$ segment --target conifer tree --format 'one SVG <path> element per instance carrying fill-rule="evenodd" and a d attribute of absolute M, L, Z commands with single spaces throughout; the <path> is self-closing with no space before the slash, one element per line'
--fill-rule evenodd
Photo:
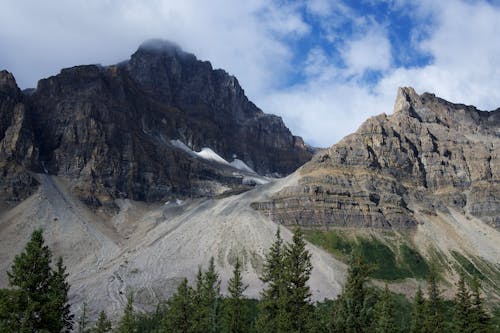
<path fill-rule="evenodd" d="M 283 241 L 280 234 L 280 230 L 278 226 L 275 236 L 275 240 L 266 254 L 264 263 L 262 276 L 259 278 L 267 285 L 261 293 L 261 301 L 259 304 L 259 312 L 257 320 L 257 325 L 258 331 L 263 333 L 268 332 L 278 332 L 277 319 L 279 319 L 283 322 L 283 318 L 286 315 L 283 302 L 279 302 L 280 295 L 286 294 L 286 286 L 284 286 L 283 271 L 284 262 L 283 251 Z M 282 312 L 280 316 L 277 315 L 281 306 Z"/>
<path fill-rule="evenodd" d="M 164 332 L 180 333 L 203 332 L 195 328 L 194 317 L 196 311 L 194 301 L 194 290 L 189 286 L 186 278 L 184 278 L 180 284 L 175 294 L 168 300 L 168 306 L 164 320 Z"/>
<path fill-rule="evenodd" d="M 73 315 L 71 314 L 70 305 L 68 301 L 69 285 L 66 281 L 69 274 L 66 272 L 66 268 L 63 263 L 63 259 L 59 257 L 54 271 L 51 278 L 50 291 L 50 314 L 52 317 L 51 331 L 56 332 L 70 332 L 73 327 Z"/>
<path fill-rule="evenodd" d="M 424 330 L 428 333 L 441 333 L 445 331 L 444 324 L 443 309 L 442 300 L 439 288 L 437 284 L 435 271 L 430 273 L 428 280 L 428 299 L 426 303 L 425 310 Z"/>
<path fill-rule="evenodd" d="M 99 315 L 98 319 L 94 326 L 92 330 L 92 333 L 103 333 L 110 332 L 112 327 L 111 321 L 108 318 L 105 312 L 101 311 Z"/>
<path fill-rule="evenodd" d="M 290 319 L 291 332 L 304 332 L 311 317 L 313 309 L 310 301 L 311 293 L 308 283 L 312 269 L 311 259 L 311 255 L 305 246 L 306 246 L 301 229 L 299 227 L 294 231 L 292 243 L 285 246 L 284 265 L 285 268 L 283 276 L 287 290 L 286 301 L 287 306 L 286 311 Z"/>
<path fill-rule="evenodd" d="M 220 280 L 215 268 L 214 258 L 211 256 L 207 271 L 204 273 L 202 282 L 201 297 L 198 311 L 199 313 L 199 320 L 200 318 L 198 329 L 202 332 L 212 333 L 220 330 L 220 325 L 219 321 L 221 305 L 220 302 Z"/>
<path fill-rule="evenodd" d="M 241 272 L 241 264 L 239 259 L 237 257 L 233 272 L 233 277 L 229 280 L 228 287 L 228 291 L 230 295 L 227 301 L 227 306 L 225 319 L 227 331 L 231 333 L 246 333 L 249 329 L 247 321 L 247 310 L 244 301 L 245 298 L 243 293 L 248 286 L 243 284 Z"/>
<path fill-rule="evenodd" d="M 410 333 L 424 333 L 425 309 L 425 301 L 422 290 L 419 285 L 413 304 L 411 324 Z"/>
<path fill-rule="evenodd" d="M 386 283 L 382 297 L 376 306 L 376 314 L 375 333 L 394 333 L 399 332 L 395 320 L 394 307 L 389 290 Z"/>
<path fill-rule="evenodd" d="M 80 333 L 87 333 L 88 331 L 87 327 L 88 323 L 87 310 L 87 304 L 84 300 L 82 307 L 82 310 L 80 316 L 78 320 L 78 327 L 77 332 Z"/>
<path fill-rule="evenodd" d="M 23 312 L 21 315 L 20 325 L 23 329 L 35 331 L 50 330 L 52 324 L 47 307 L 50 300 L 49 294 L 52 277 L 52 272 L 50 266 L 52 255 L 50 249 L 45 244 L 41 229 L 34 231 L 23 252 L 15 257 L 11 270 L 7 272 L 10 286 L 19 289 L 22 296 L 20 300 L 23 304 Z"/>
<path fill-rule="evenodd" d="M 457 284 L 458 290 L 455 299 L 454 315 L 453 322 L 453 326 L 454 332 L 459 333 L 468 333 L 472 331 L 471 326 L 470 315 L 472 310 L 471 303 L 471 297 L 469 292 L 466 286 L 464 277 L 462 274 Z"/>
<path fill-rule="evenodd" d="M 134 325 L 134 320 L 133 299 L 133 294 L 134 293 L 130 292 L 127 297 L 127 303 L 122 317 L 118 325 L 117 330 L 118 333 L 130 333 L 135 332 Z"/>
<path fill-rule="evenodd" d="M 372 323 L 371 306 L 368 301 L 368 294 L 365 285 L 372 268 L 362 261 L 362 257 L 353 253 L 348 270 L 347 280 L 342 293 L 339 298 L 338 306 L 336 308 L 334 319 L 334 328 L 336 332 L 357 333 L 370 332 Z"/>
<path fill-rule="evenodd" d="M 18 326 L 16 331 L 37 331 L 66 332 L 71 330 L 73 317 L 70 312 L 70 307 L 68 303 L 68 297 L 69 285 L 66 281 L 67 275 L 61 258 L 56 265 L 56 270 L 52 270 L 50 266 L 52 254 L 44 240 L 41 229 L 34 231 L 23 252 L 15 257 L 11 269 L 8 273 L 9 285 L 14 289 L 6 293 L 12 301 L 16 302 L 10 304 L 8 325 Z M 0 318 L 4 316 L 0 307 Z"/>
<path fill-rule="evenodd" d="M 471 284 L 472 296 L 472 310 L 469 318 L 472 332 L 477 333 L 486 333 L 491 331 L 490 323 L 491 319 L 487 313 L 484 308 L 483 301 L 480 294 L 480 290 L 481 286 L 479 280 L 474 277 Z"/>

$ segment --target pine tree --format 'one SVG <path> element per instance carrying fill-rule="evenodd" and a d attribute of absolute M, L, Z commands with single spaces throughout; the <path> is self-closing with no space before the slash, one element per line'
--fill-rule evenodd
<path fill-rule="evenodd" d="M 229 280 L 228 287 L 228 291 L 230 295 L 227 301 L 226 317 L 225 318 L 227 331 L 231 333 L 243 333 L 248 332 L 249 329 L 247 321 L 247 310 L 244 301 L 245 298 L 243 293 L 248 286 L 243 284 L 241 272 L 241 264 L 239 259 L 237 257 L 233 272 L 233 277 Z"/>
<path fill-rule="evenodd" d="M 285 257 L 284 264 L 285 268 L 283 276 L 287 290 L 287 313 L 290 319 L 291 332 L 304 332 L 311 317 L 313 309 L 310 301 L 311 293 L 308 283 L 312 269 L 311 259 L 311 255 L 305 246 L 306 246 L 301 229 L 297 228 L 294 233 L 292 243 L 285 246 Z"/>
<path fill-rule="evenodd" d="M 428 281 L 428 299 L 426 303 L 425 309 L 424 330 L 427 333 L 441 333 L 445 331 L 444 325 L 443 308 L 442 301 L 439 288 L 438 287 L 436 279 L 436 273 L 432 272 L 429 276 Z"/>
<path fill-rule="evenodd" d="M 193 289 L 189 286 L 186 278 L 184 278 L 178 288 L 176 293 L 168 300 L 168 306 L 164 320 L 163 327 L 164 325 L 165 332 L 178 333 L 203 332 L 195 328 L 194 317 L 195 314 L 194 293 Z"/>
<path fill-rule="evenodd" d="M 133 299 L 133 294 L 134 293 L 130 292 L 127 297 L 127 303 L 122 317 L 118 325 L 117 330 L 118 333 L 130 333 L 135 332 L 134 325 L 134 320 Z"/>
<path fill-rule="evenodd" d="M 103 333 L 110 332 L 112 327 L 111 321 L 109 320 L 104 311 L 101 311 L 99 315 L 98 319 L 94 326 L 92 330 L 92 333 Z"/>
<path fill-rule="evenodd" d="M 262 282 L 266 284 L 265 288 L 261 293 L 261 301 L 259 304 L 259 312 L 257 320 L 257 325 L 258 331 L 263 333 L 268 332 L 272 332 L 273 333 L 278 331 L 277 322 L 278 318 L 282 321 L 286 313 L 282 313 L 287 310 L 282 310 L 280 315 L 278 317 L 279 309 L 284 307 L 284 305 L 279 303 L 280 295 L 286 294 L 286 286 L 282 286 L 284 282 L 283 275 L 284 258 L 283 253 L 283 241 L 280 234 L 280 229 L 278 228 L 275 235 L 275 240 L 269 250 L 266 254 L 264 263 L 262 276 L 260 278 Z"/>
<path fill-rule="evenodd" d="M 50 249 L 45 244 L 41 230 L 35 230 L 32 234 L 31 239 L 27 244 L 23 252 L 16 256 L 10 272 L 7 272 L 10 286 L 19 289 L 22 295 L 20 300 L 22 304 L 23 312 L 20 316 L 20 325 L 22 329 L 32 331 L 50 330 L 53 323 L 49 317 L 50 312 L 47 312 L 47 306 L 50 301 L 50 290 L 52 278 L 52 272 L 50 266 L 52 255 Z"/>
<path fill-rule="evenodd" d="M 73 316 L 70 310 L 70 305 L 68 301 L 69 285 L 66 281 L 69 274 L 66 273 L 66 268 L 63 263 L 63 260 L 60 256 L 56 264 L 56 268 L 52 275 L 50 287 L 50 302 L 49 306 L 52 319 L 51 331 L 58 332 L 70 332 L 73 327 Z"/>
<path fill-rule="evenodd" d="M 376 308 L 376 312 L 375 333 L 394 333 L 399 332 L 395 320 L 394 307 L 389 290 L 387 284 L 386 285 L 381 300 L 377 303 Z"/>
<path fill-rule="evenodd" d="M 457 285 L 458 288 L 455 300 L 454 314 L 453 323 L 454 332 L 459 333 L 467 333 L 472 332 L 470 319 L 469 317 L 472 310 L 471 303 L 471 297 L 469 292 L 466 286 L 464 277 L 465 276 L 461 275 Z"/>
<path fill-rule="evenodd" d="M 422 289 L 419 287 L 415 296 L 414 303 L 413 301 L 412 319 L 411 324 L 410 333 L 424 333 L 425 307 L 425 298 L 424 300 Z"/>
<path fill-rule="evenodd" d="M 339 298 L 338 305 L 336 308 L 334 318 L 334 328 L 336 332 L 357 333 L 370 332 L 372 322 L 371 305 L 369 301 L 369 296 L 365 287 L 365 283 L 367 282 L 371 269 L 362 259 L 360 255 L 353 255 L 350 262 L 346 283 L 342 293 Z"/>
<path fill-rule="evenodd" d="M 221 305 L 220 302 L 221 295 L 220 294 L 220 280 L 215 268 L 214 258 L 211 256 L 207 270 L 204 274 L 201 292 L 201 301 L 199 310 L 200 314 L 200 320 L 198 328 L 202 332 L 212 333 L 220 330 L 220 325 L 219 321 Z"/>
<path fill-rule="evenodd" d="M 80 316 L 78 320 L 78 327 L 77 332 L 80 333 L 84 333 L 88 332 L 87 325 L 88 325 L 87 308 L 87 303 L 84 301 L 82 306 L 82 310 Z"/>
<path fill-rule="evenodd" d="M 480 294 L 480 290 L 481 286 L 479 280 L 474 277 L 471 284 L 472 296 L 472 310 L 469 317 L 472 332 L 477 333 L 486 333 L 491 331 L 490 323 L 491 319 L 484 309 L 483 302 Z"/>
<path fill-rule="evenodd" d="M 69 285 L 66 281 L 67 274 L 61 258 L 57 262 L 56 269 L 52 270 L 50 266 L 52 255 L 43 238 L 42 230 L 35 230 L 32 235 L 23 252 L 15 257 L 11 270 L 7 272 L 9 283 L 13 290 L 6 293 L 12 302 L 9 308 L 8 325 L 18 325 L 16 330 L 25 331 L 36 331 L 71 332 L 73 319 L 68 302 Z M 4 317 L 2 308 L 0 308 L 0 317 Z"/>

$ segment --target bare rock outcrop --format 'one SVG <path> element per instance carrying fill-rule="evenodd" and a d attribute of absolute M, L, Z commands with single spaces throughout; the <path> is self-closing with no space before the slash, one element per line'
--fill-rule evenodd
<path fill-rule="evenodd" d="M 488 112 L 478 110 L 471 106 L 450 103 L 426 92 L 420 96 L 411 88 L 399 88 L 393 114 L 389 116 L 384 114 L 368 119 L 358 130 L 327 150 L 320 152 L 300 170 L 301 178 L 298 186 L 284 189 L 267 202 L 253 203 L 254 208 L 261 210 L 280 223 L 310 226 L 351 226 L 408 228 L 416 225 L 415 209 L 431 215 L 450 207 L 471 214 L 500 229 L 500 110 Z"/>
<path fill-rule="evenodd" d="M 279 117 L 266 114 L 249 101 L 235 78 L 222 70 L 213 70 L 209 62 L 200 61 L 171 43 L 163 41 L 150 41 L 143 44 L 128 61 L 112 66 L 85 65 L 64 69 L 57 75 L 40 80 L 35 90 L 28 93 L 21 93 L 11 74 L 4 71 L 0 76 L 0 162 L 3 172 L 1 190 L 5 198 L 16 201 L 27 196 L 34 184 L 28 172 L 46 173 L 63 177 L 72 184 L 74 193 L 88 204 L 98 207 L 112 203 L 117 197 L 149 202 L 167 200 L 171 197 L 194 197 L 218 195 L 226 191 L 239 191 L 249 187 L 234 169 L 197 158 L 172 144 L 172 140 L 179 140 L 195 151 L 207 146 L 229 161 L 236 158 L 244 162 L 261 175 L 288 175 L 311 158 L 312 153 L 299 137 L 293 136 Z"/>

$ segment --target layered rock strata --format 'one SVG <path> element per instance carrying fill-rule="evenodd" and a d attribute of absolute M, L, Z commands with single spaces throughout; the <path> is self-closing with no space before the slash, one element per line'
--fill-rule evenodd
<path fill-rule="evenodd" d="M 254 208 L 261 210 L 278 223 L 328 227 L 333 226 L 393 228 L 409 228 L 417 224 L 414 214 L 417 210 L 426 214 L 434 214 L 438 211 L 445 211 L 449 207 L 477 217 L 495 227 L 500 229 L 500 109 L 491 112 L 479 111 L 475 107 L 451 103 L 427 93 L 419 95 L 411 88 L 399 88 L 393 114 L 388 116 L 384 114 L 368 119 L 357 131 L 330 148 L 319 153 L 300 170 L 301 178 L 298 186 L 286 188 L 273 197 L 270 201 L 253 203 Z"/>

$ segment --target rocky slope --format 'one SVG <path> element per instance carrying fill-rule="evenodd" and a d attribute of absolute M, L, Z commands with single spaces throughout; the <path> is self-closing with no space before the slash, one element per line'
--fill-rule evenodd
<path fill-rule="evenodd" d="M 213 196 L 229 190 L 241 190 L 248 186 L 242 183 L 246 173 L 196 157 L 173 144 L 171 140 L 179 140 L 195 151 L 208 147 L 229 161 L 237 158 L 261 175 L 288 175 L 311 157 L 311 153 L 300 138 L 292 135 L 279 117 L 265 114 L 246 98 L 236 79 L 221 70 L 213 70 L 209 62 L 202 62 L 169 42 L 151 41 L 142 45 L 129 61 L 108 67 L 89 65 L 63 69 L 60 74 L 40 81 L 35 90 L 23 95 L 18 89 L 12 76 L 5 71 L 0 74 L 0 162 L 4 171 L 1 181 L 3 197 L 19 201 L 31 193 L 36 183 L 28 172 L 43 172 L 64 177 L 70 181 L 74 193 L 86 203 L 95 207 L 113 205 L 113 199 L 120 198 L 149 201 L 165 200 L 174 196 Z"/>
<path fill-rule="evenodd" d="M 450 103 L 431 94 L 418 95 L 412 88 L 399 88 L 393 114 L 389 116 L 384 114 L 369 119 L 356 131 L 329 149 L 318 154 L 300 170 L 301 178 L 297 186 L 285 188 L 269 201 L 254 203 L 254 208 L 262 211 L 278 223 L 325 227 L 344 226 L 351 227 L 402 228 L 414 228 L 423 221 L 418 219 L 416 215 L 436 216 L 439 212 L 446 213 L 453 209 L 467 216 L 473 216 L 500 230 L 500 110 L 489 112 L 480 111 L 471 106 Z"/>
<path fill-rule="evenodd" d="M 328 150 L 321 152 L 295 173 L 240 194 L 206 198 L 172 198 L 168 202 L 154 203 L 124 198 L 113 198 L 116 214 L 102 214 L 81 202 L 81 192 L 75 190 L 75 178 L 86 187 L 80 166 L 89 165 L 89 187 L 97 184 L 94 179 L 114 180 L 116 170 L 127 170 L 129 164 L 142 165 L 128 149 L 121 158 L 128 159 L 126 164 L 95 164 L 112 156 L 119 147 L 102 138 L 101 131 L 114 129 L 107 113 L 95 113 L 90 105 L 85 116 L 74 116 L 70 122 L 96 122 L 90 133 L 78 132 L 84 125 L 61 132 L 55 139 L 44 138 L 58 148 L 48 149 L 27 138 L 21 142 L 34 142 L 33 147 L 21 144 L 31 154 L 11 154 L 6 163 L 36 170 L 36 161 L 45 161 L 40 167 L 58 175 L 50 175 L 43 172 L 19 174 L 4 172 L 2 182 L 29 184 L 27 192 L 20 192 L 19 199 L 28 197 L 14 208 L 0 210 L 0 271 L 7 271 L 15 255 L 23 249 L 33 229 L 42 227 L 48 244 L 57 255 L 62 255 L 70 273 L 71 301 L 81 305 L 84 298 L 95 312 L 105 308 L 110 315 L 115 316 L 125 304 L 128 291 L 134 291 L 137 307 L 152 309 L 156 302 L 172 294 L 182 277 L 194 278 L 199 265 L 205 264 L 214 255 L 224 291 L 236 256 L 243 258 L 245 283 L 250 285 L 245 295 L 257 298 L 261 284 L 259 280 L 264 254 L 273 240 L 276 223 L 324 228 L 347 227 L 354 237 L 377 238 L 397 253 L 401 240 L 415 249 L 431 264 L 439 264 L 448 298 L 452 295 L 456 272 L 463 270 L 480 275 L 489 303 L 500 300 L 500 233 L 498 229 L 499 141 L 499 112 L 484 113 L 471 107 L 449 103 L 429 94 L 417 95 L 412 89 L 404 88 L 399 91 L 394 114 L 370 118 L 359 130 Z M 315 298 L 333 297 L 340 292 L 347 266 L 320 248 L 309 244 L 314 268 L 310 284 Z M 31 121 L 44 121 L 41 112 L 29 113 L 31 117 L 15 116 L 16 105 L 21 110 L 26 100 L 9 80 L 13 93 L 4 98 L 2 124 L 7 123 L 9 130 L 25 135 L 23 128 L 37 127 L 37 136 L 45 130 Z M 228 175 L 233 172 L 197 158 L 182 145 L 165 139 L 163 149 L 188 164 L 183 172 L 201 172 L 194 165 Z M 129 139 L 142 150 L 150 148 L 148 137 L 162 138 L 149 127 L 139 126 L 140 132 L 119 133 L 126 121 L 117 123 L 113 138 L 140 135 L 143 140 Z M 389 282 L 391 289 L 411 296 L 422 281 L 412 277 Z M 35 103 L 45 89 L 56 89 L 58 81 L 69 74 L 64 72 L 57 77 L 42 82 L 30 103 Z M 69 165 L 71 152 L 58 142 L 71 142 L 85 157 Z M 69 99 L 56 108 L 62 112 L 81 100 L 80 96 L 73 101 Z M 95 76 L 107 71 L 125 71 L 124 67 L 112 67 L 105 69 L 93 68 Z M 85 155 L 87 145 L 108 148 Z M 1 147 L 15 147 L 17 140 L 7 140 Z M 290 241 L 291 231 L 282 229 L 283 238 Z M 146 159 L 156 155 L 145 150 L 140 157 Z M 0 276 L 0 287 L 6 286 L 6 274 Z M 56 115 L 54 124 L 64 123 L 64 117 Z M 148 178 L 137 178 L 137 184 L 148 184 Z M 101 103 L 106 103 L 115 96 L 109 93 Z M 155 170 L 154 181 L 164 172 Z M 143 106 L 151 99 L 145 96 Z M 71 74 L 85 81 L 82 75 Z M 89 95 L 95 87 L 91 82 Z"/>

